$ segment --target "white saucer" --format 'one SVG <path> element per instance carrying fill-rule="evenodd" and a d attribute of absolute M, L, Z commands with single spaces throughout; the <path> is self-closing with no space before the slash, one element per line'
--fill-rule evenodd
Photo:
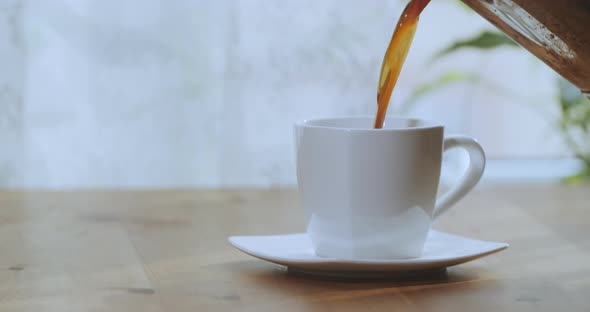
<path fill-rule="evenodd" d="M 422 256 L 417 258 L 393 260 L 347 259 L 327 258 L 317 256 L 313 250 L 309 236 L 305 233 L 281 235 L 257 236 L 235 236 L 229 237 L 229 242 L 235 247 L 245 253 L 263 260 L 286 266 L 291 270 L 316 275 L 353 275 L 361 273 L 380 273 L 384 272 L 399 273 L 410 271 L 432 271 L 443 270 L 447 267 L 467 262 L 505 249 L 509 246 L 508 243 L 483 241 L 431 230 L 428 237 Z"/>

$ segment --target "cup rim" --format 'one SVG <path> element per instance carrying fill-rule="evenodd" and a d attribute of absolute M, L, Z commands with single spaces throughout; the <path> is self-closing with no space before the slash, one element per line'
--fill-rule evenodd
<path fill-rule="evenodd" d="M 374 120 L 374 116 L 363 115 L 361 116 L 353 116 L 331 117 L 319 118 L 305 119 L 297 122 L 294 124 L 298 127 L 321 129 L 367 132 L 388 132 L 407 131 L 426 130 L 444 128 L 442 124 L 438 122 L 426 119 L 409 117 L 399 117 L 395 116 L 391 117 L 386 117 L 386 121 L 400 120 L 424 124 L 424 125 L 399 128 L 384 128 L 380 129 L 368 128 L 342 127 L 336 126 L 319 125 L 309 124 L 313 122 L 326 122 L 340 120 L 363 119 L 369 119 Z"/>

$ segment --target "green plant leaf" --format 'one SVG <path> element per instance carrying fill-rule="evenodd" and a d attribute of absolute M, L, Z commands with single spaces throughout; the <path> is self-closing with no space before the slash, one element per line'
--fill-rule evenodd
<path fill-rule="evenodd" d="M 453 84 L 465 82 L 472 83 L 478 82 L 480 79 L 479 75 L 469 73 L 459 72 L 451 72 L 443 74 L 434 80 L 423 84 L 414 90 L 410 96 L 399 109 L 400 112 L 404 112 L 417 102 L 421 97 L 430 93 L 438 90 Z"/>
<path fill-rule="evenodd" d="M 433 58 L 434 61 L 442 57 L 463 49 L 471 49 L 488 50 L 496 48 L 503 46 L 518 47 L 518 45 L 511 39 L 502 33 L 489 31 L 483 31 L 475 36 L 464 40 L 457 41 L 453 43 L 436 54 Z"/>
<path fill-rule="evenodd" d="M 567 146 L 574 155 L 583 162 L 584 166 L 581 172 L 575 175 L 565 178 L 564 182 L 570 184 L 575 184 L 587 181 L 590 181 L 590 155 L 588 151 L 590 150 L 590 122 L 590 101 L 582 94 L 578 88 L 562 78 L 558 79 L 558 100 L 561 110 L 561 119 L 559 122 L 561 132 Z M 573 133 L 577 134 L 577 139 Z"/>
<path fill-rule="evenodd" d="M 566 177 L 563 181 L 566 184 L 578 184 L 589 181 L 590 179 L 590 168 L 587 168 L 581 172 L 577 174 Z"/>

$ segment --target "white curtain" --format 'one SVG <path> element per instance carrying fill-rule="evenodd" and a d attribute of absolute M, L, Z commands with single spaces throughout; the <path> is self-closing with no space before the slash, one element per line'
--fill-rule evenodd
<path fill-rule="evenodd" d="M 314 117 L 372 114 L 375 108 L 376 84 L 383 53 L 404 1 L 311 0 L 277 1 L 108 0 L 3 0 L 0 5 L 0 131 L 0 186 L 55 188 L 88 187 L 209 187 L 246 185 L 263 186 L 295 183 L 292 137 L 292 123 L 299 119 Z M 495 123 L 473 121 L 480 110 L 501 119 L 510 115 L 511 109 L 494 111 L 492 103 L 509 99 L 459 86 L 423 100 L 410 113 L 416 116 L 441 120 L 447 124 L 450 132 L 462 132 L 481 137 L 498 157 L 526 155 L 534 148 L 507 140 L 519 126 L 514 118 L 509 120 L 513 127 L 496 133 L 489 130 Z M 430 68 L 425 65 L 433 52 L 453 39 L 468 36 L 490 26 L 478 16 L 468 12 L 451 1 L 436 1 L 427 9 L 392 102 L 393 107 L 419 85 L 446 68 Z M 537 71 L 536 77 L 514 80 L 498 77 L 499 82 L 514 88 L 528 87 L 532 84 L 547 86 L 542 93 L 530 95 L 529 100 L 554 95 L 549 83 L 553 77 L 549 71 L 534 64 L 526 53 L 505 51 L 491 59 L 474 53 L 447 62 L 447 68 L 487 71 L 489 76 L 502 76 L 495 63 L 507 67 L 525 61 Z M 520 107 L 527 124 L 537 125 L 532 134 L 537 136 L 548 127 L 527 109 Z M 551 143 L 535 152 L 548 155 L 563 155 L 556 138 Z"/>

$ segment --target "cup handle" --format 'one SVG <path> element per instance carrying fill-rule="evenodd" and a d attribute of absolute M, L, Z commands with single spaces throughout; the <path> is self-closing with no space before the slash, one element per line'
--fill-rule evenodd
<path fill-rule="evenodd" d="M 462 148 L 468 153 L 469 159 L 469 164 L 467 170 L 459 180 L 456 185 L 438 198 L 436 202 L 433 219 L 435 219 L 448 210 L 452 206 L 469 192 L 479 181 L 484 171 L 486 160 L 484 152 L 481 146 L 475 139 L 464 136 L 452 136 L 444 139 L 444 145 L 443 152 L 455 148 Z"/>

